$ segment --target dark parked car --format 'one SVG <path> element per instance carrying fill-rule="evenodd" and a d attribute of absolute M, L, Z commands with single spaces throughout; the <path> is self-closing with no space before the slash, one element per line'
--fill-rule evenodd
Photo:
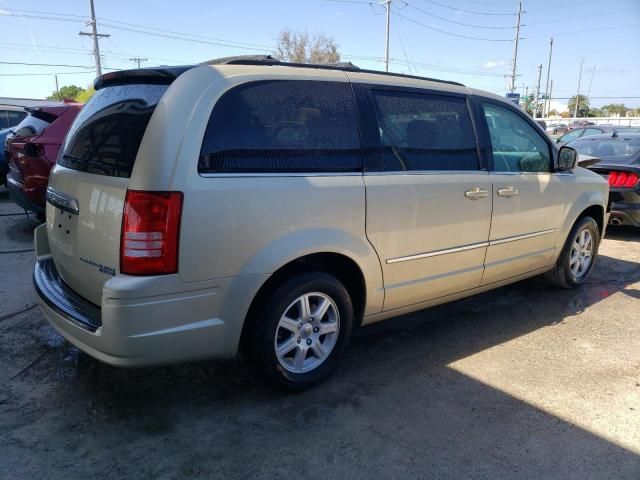
<path fill-rule="evenodd" d="M 600 162 L 590 165 L 590 169 L 608 178 L 610 189 L 611 214 L 609 223 L 613 225 L 632 225 L 640 228 L 640 133 L 616 133 L 612 135 L 604 134 L 584 137 L 568 145 L 578 150 L 581 155 L 600 158 Z"/>
<path fill-rule="evenodd" d="M 56 160 L 62 142 L 73 121 L 81 109 L 83 104 L 72 102 L 66 102 L 62 105 L 26 108 L 28 115 L 13 130 L 6 138 L 4 146 L 6 160 L 9 166 L 6 183 L 11 199 L 24 209 L 32 211 L 40 215 L 44 214 L 46 190 L 50 171 Z"/>
<path fill-rule="evenodd" d="M 557 139 L 556 142 L 561 146 L 569 143 L 583 137 L 608 133 L 613 134 L 614 132 L 621 133 L 640 133 L 640 127 L 634 127 L 611 125 L 593 125 L 588 127 L 576 128 L 571 130 Z"/>

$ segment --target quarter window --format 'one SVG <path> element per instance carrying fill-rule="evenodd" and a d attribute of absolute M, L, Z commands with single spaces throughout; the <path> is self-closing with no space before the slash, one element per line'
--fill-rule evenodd
<path fill-rule="evenodd" d="M 379 130 L 381 151 L 386 171 L 432 170 L 479 170 L 474 132 L 466 102 L 463 98 L 408 92 L 381 90 L 374 90 L 373 94 Z"/>
<path fill-rule="evenodd" d="M 503 172 L 550 172 L 551 162 L 549 145 L 535 129 L 518 114 L 507 108 L 484 102 L 483 107 L 490 134 L 493 155 L 494 171 Z"/>
<path fill-rule="evenodd" d="M 256 82 L 242 85 L 231 90 L 218 101 L 208 123 L 201 151 L 198 167 L 200 173 L 270 172 L 348 172 L 361 171 L 362 164 L 355 107 L 350 85 L 346 83 L 315 81 L 286 81 Z"/>

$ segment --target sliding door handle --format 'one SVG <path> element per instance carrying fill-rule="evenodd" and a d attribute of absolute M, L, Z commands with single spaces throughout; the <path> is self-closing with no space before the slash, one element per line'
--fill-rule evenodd
<path fill-rule="evenodd" d="M 509 197 L 515 196 L 519 194 L 518 190 L 511 186 L 510 186 L 506 188 L 502 188 L 497 190 L 497 194 L 498 196 Z"/>
<path fill-rule="evenodd" d="M 489 191 L 485 189 L 482 189 L 478 187 L 475 187 L 475 188 L 465 191 L 465 197 L 474 200 L 482 198 L 488 197 L 489 193 Z"/>

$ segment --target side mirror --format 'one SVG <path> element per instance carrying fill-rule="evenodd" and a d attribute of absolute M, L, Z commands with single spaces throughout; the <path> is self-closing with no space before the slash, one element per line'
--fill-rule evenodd
<path fill-rule="evenodd" d="M 571 147 L 565 146 L 560 148 L 558 155 L 557 170 L 562 171 L 569 171 L 574 169 L 576 165 L 578 157 L 577 151 Z"/>

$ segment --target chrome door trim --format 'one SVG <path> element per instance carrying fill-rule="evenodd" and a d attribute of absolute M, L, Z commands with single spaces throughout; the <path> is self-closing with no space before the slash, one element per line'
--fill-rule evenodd
<path fill-rule="evenodd" d="M 50 186 L 48 186 L 46 192 L 46 199 L 51 205 L 64 211 L 75 215 L 79 215 L 79 207 L 77 199 L 65 193 L 56 190 Z"/>
<path fill-rule="evenodd" d="M 465 251 L 481 248 L 489 246 L 489 242 L 481 242 L 462 246 L 439 250 L 402 257 L 399 257 L 391 259 L 387 259 L 385 263 L 390 264 L 413 260 L 432 257 L 436 256 L 443 255 Z"/>
<path fill-rule="evenodd" d="M 387 264 L 391 264 L 414 260 L 426 258 L 460 252 L 502 244 L 536 237 L 550 234 L 558 231 L 555 228 L 536 232 L 494 240 L 486 242 L 481 242 L 462 246 L 439 250 L 389 259 L 385 260 Z"/>
<path fill-rule="evenodd" d="M 492 246 L 511 242 L 540 236 L 547 235 L 553 233 L 558 230 L 554 228 L 555 229 L 550 229 L 526 234 L 509 237 L 501 238 L 503 239 L 492 240 L 488 243 Z"/>

